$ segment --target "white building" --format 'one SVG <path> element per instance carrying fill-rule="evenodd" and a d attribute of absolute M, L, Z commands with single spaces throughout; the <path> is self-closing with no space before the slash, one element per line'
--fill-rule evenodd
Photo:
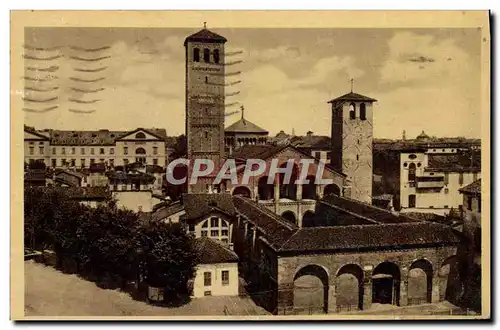
<path fill-rule="evenodd" d="M 25 162 L 42 161 L 50 168 L 86 168 L 95 163 L 104 163 L 109 167 L 121 166 L 138 162 L 143 164 L 165 166 L 167 162 L 165 145 L 166 133 L 165 129 L 148 129 L 140 128 L 130 131 L 111 131 L 107 130 L 87 131 L 38 130 L 24 126 Z"/>
<path fill-rule="evenodd" d="M 239 292 L 238 257 L 235 253 L 217 241 L 206 237 L 201 237 L 196 240 L 195 246 L 198 256 L 198 263 L 193 284 L 192 296 L 197 298 L 207 296 L 237 296 Z"/>
<path fill-rule="evenodd" d="M 453 148 L 433 148 L 421 149 L 414 152 L 408 151 L 402 152 L 400 156 L 400 200 L 402 212 L 416 212 L 433 213 L 441 215 L 448 214 L 452 208 L 456 210 L 461 208 L 463 199 L 459 192 L 460 189 L 480 178 L 480 154 L 476 151 L 465 151 Z"/>

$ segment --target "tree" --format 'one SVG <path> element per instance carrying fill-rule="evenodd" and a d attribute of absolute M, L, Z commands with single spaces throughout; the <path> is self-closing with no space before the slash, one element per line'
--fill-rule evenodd
<path fill-rule="evenodd" d="M 188 281 L 194 277 L 196 262 L 196 253 L 194 249 L 194 239 L 184 231 L 180 224 L 166 224 L 162 222 L 155 221 L 150 223 L 143 230 L 140 239 L 144 247 L 144 275 L 145 280 L 150 286 L 164 288 L 164 302 L 168 305 L 176 305 L 183 302 L 189 296 L 188 287 Z"/>

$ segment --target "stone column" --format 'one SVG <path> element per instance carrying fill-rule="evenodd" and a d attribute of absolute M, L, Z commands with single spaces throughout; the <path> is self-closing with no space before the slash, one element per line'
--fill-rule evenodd
<path fill-rule="evenodd" d="M 370 309 L 372 304 L 372 279 L 373 267 L 372 265 L 368 265 L 364 267 L 363 286 L 363 296 L 362 309 L 365 310 Z"/>
<path fill-rule="evenodd" d="M 294 282 L 287 282 L 285 283 L 280 283 L 278 286 L 278 290 L 277 313 L 279 315 L 288 315 L 293 313 L 293 298 Z"/>
<path fill-rule="evenodd" d="M 302 184 L 297 184 L 296 199 L 298 201 L 302 200 L 302 191 L 303 189 Z"/>
<path fill-rule="evenodd" d="M 402 267 L 401 270 L 400 287 L 399 302 L 399 306 L 407 306 L 408 304 L 408 268 L 406 267 Z"/>
<path fill-rule="evenodd" d="M 434 303 L 436 303 L 440 301 L 440 282 L 439 271 L 435 271 L 433 275 L 432 282 L 431 302 Z"/>
<path fill-rule="evenodd" d="M 336 313 L 337 310 L 336 305 L 336 289 L 335 282 L 331 283 L 330 283 L 329 287 L 328 296 L 328 313 Z"/>
<path fill-rule="evenodd" d="M 274 188 L 274 211 L 275 213 L 279 213 L 278 211 L 278 207 L 280 196 L 280 187 L 279 178 L 277 179 L 275 179 Z"/>

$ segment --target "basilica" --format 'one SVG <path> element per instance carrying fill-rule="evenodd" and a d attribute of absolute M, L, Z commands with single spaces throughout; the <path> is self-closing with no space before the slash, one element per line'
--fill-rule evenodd
<path fill-rule="evenodd" d="M 404 306 L 458 299 L 461 293 L 460 274 L 456 253 L 461 239 L 452 228 L 442 224 L 419 220 L 371 205 L 373 168 L 372 144 L 373 128 L 373 104 L 378 100 L 352 91 L 324 103 L 331 109 L 331 158 L 328 164 L 290 143 L 273 144 L 269 142 L 266 130 L 244 118 L 244 108 L 240 120 L 225 129 L 226 76 L 230 74 L 229 55 L 225 53 L 226 38 L 205 28 L 185 38 L 186 97 L 185 104 L 186 120 L 187 156 L 188 160 L 209 159 L 219 167 L 228 159 L 233 159 L 238 166 L 237 176 L 243 175 L 247 159 L 260 159 L 267 163 L 275 160 L 280 168 L 293 159 L 292 177 L 299 177 L 302 162 L 309 162 L 307 185 L 284 180 L 283 174 L 266 171 L 250 178 L 248 182 L 226 180 L 214 185 L 214 176 L 208 175 L 189 185 L 180 201 L 158 208 L 156 218 L 171 222 L 180 222 L 196 237 L 206 236 L 238 254 L 238 275 L 245 280 L 247 291 L 258 304 L 276 315 L 332 313 L 370 309 L 375 304 Z M 324 166 L 321 176 L 330 183 L 322 185 L 316 178 L 319 166 Z"/>

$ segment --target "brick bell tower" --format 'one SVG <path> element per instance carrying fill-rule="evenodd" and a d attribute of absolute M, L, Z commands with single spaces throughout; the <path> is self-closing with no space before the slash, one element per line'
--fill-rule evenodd
<path fill-rule="evenodd" d="M 191 167 L 195 159 L 210 159 L 214 162 L 216 171 L 222 164 L 224 153 L 225 81 L 224 46 L 227 39 L 208 30 L 205 23 L 204 28 L 198 32 L 187 37 L 184 43 L 185 50 L 186 78 L 185 84 L 186 98 L 185 103 L 186 109 L 185 129 L 187 141 L 187 156 L 191 163 Z M 215 177 L 215 175 L 197 179 L 198 183 L 194 185 L 188 184 L 188 193 L 203 193 L 210 190 L 211 183 Z M 188 168 L 188 181 L 191 175 L 191 168 Z"/>
<path fill-rule="evenodd" d="M 350 189 L 350 197 L 363 202 L 372 204 L 373 156 L 372 146 L 373 136 L 373 103 L 378 100 L 352 92 L 352 80 L 351 83 L 351 92 L 329 101 L 332 106 L 332 151 L 331 164 L 335 170 L 339 171 L 347 175 L 347 179 L 350 183 L 346 189 Z"/>

